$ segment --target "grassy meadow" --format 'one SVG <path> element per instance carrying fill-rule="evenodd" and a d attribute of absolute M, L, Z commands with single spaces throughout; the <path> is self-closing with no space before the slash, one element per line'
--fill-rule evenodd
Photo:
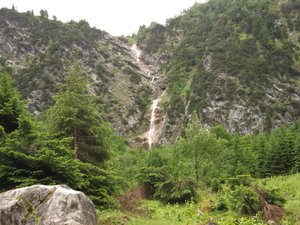
<path fill-rule="evenodd" d="M 99 224 L 103 225 L 118 224 L 145 225 L 203 225 L 212 221 L 220 225 L 241 224 L 266 224 L 262 219 L 262 215 L 251 216 L 239 213 L 232 210 L 223 212 L 217 211 L 204 210 L 204 214 L 200 215 L 198 214 L 201 203 L 190 202 L 183 204 L 164 204 L 155 200 L 145 200 L 136 205 L 135 213 L 127 211 L 116 210 L 98 211 Z M 273 177 L 268 179 L 264 179 L 256 180 L 256 183 L 264 188 L 279 189 L 281 194 L 287 201 L 284 207 L 285 215 L 280 223 L 284 225 L 300 224 L 300 174 L 292 174 L 294 175 Z M 202 202 L 208 199 L 211 202 L 217 202 L 217 196 L 208 192 L 201 191 L 201 198 Z"/>

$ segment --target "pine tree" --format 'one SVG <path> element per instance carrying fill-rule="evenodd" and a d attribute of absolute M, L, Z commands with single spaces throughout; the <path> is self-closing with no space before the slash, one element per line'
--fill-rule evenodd
<path fill-rule="evenodd" d="M 251 135 L 245 135 L 245 136 L 240 138 L 240 142 L 239 146 L 241 150 L 242 155 L 240 159 L 240 161 L 243 165 L 248 171 L 251 175 L 252 177 L 256 177 L 258 168 L 257 167 L 257 154 L 255 151 L 254 152 L 252 147 L 253 145 L 253 139 Z"/>
<path fill-rule="evenodd" d="M 289 127 L 280 127 L 274 132 L 276 136 L 276 138 L 278 142 L 278 148 L 276 153 L 278 160 L 277 164 L 281 164 L 283 168 L 281 174 L 285 174 L 289 173 L 291 169 L 292 169 L 294 164 L 293 160 L 294 142 L 294 136 Z"/>
<path fill-rule="evenodd" d="M 294 165 L 292 171 L 293 172 L 300 172 L 300 135 L 298 134 L 297 134 L 295 139 L 294 152 L 293 151 Z"/>
<path fill-rule="evenodd" d="M 255 137 L 254 141 L 253 150 L 256 152 L 257 156 L 257 173 L 261 178 L 265 177 L 266 170 L 265 166 L 265 162 L 267 158 L 265 150 L 266 150 L 265 147 L 267 140 L 266 134 L 262 133 Z"/>
<path fill-rule="evenodd" d="M 0 184 L 1 182 L 0 192 L 5 191 L 12 188 L 30 185 L 40 183 L 47 184 L 64 183 L 77 188 L 82 179 L 76 164 L 70 155 L 70 149 L 66 148 L 66 141 L 60 141 L 56 140 L 51 142 L 49 136 L 37 131 L 37 124 L 33 117 L 26 109 L 25 102 L 19 99 L 19 95 L 12 85 L 13 81 L 7 73 L 0 73 L 0 144 Z"/>
<path fill-rule="evenodd" d="M 43 123 L 37 124 L 33 117 L 26 109 L 25 102 L 19 100 L 19 96 L 12 86 L 12 79 L 6 74 L 0 72 L 0 122 L 0 192 L 14 188 L 37 184 L 67 184 L 72 188 L 84 191 L 98 206 L 105 207 L 111 206 L 113 202 L 112 194 L 115 189 L 115 180 L 110 171 L 104 169 L 88 163 L 84 163 L 78 160 L 73 160 L 74 151 L 70 147 L 70 143 L 73 139 L 73 145 L 78 145 L 79 152 L 84 161 L 92 160 L 96 164 L 107 158 L 108 154 L 109 146 L 107 138 L 110 130 L 105 122 L 101 121 L 101 114 L 98 110 L 99 108 L 93 101 L 93 96 L 87 95 L 85 90 L 87 79 L 80 75 L 76 72 L 79 67 L 76 64 L 70 71 L 65 83 L 62 87 L 66 88 L 60 92 L 61 96 L 57 95 L 57 99 L 59 104 L 49 109 L 47 120 L 46 126 L 51 128 L 54 133 L 48 133 Z M 74 144 L 74 139 L 78 142 Z M 72 130 L 75 126 L 76 130 Z"/>
<path fill-rule="evenodd" d="M 18 119 L 20 115 L 24 112 L 25 108 L 25 107 L 22 101 L 20 101 L 20 97 L 16 91 L 13 87 L 13 81 L 11 77 L 5 72 L 0 73 L 0 124 L 4 129 L 6 133 L 10 133 L 17 129 L 19 125 L 18 124 Z"/>
<path fill-rule="evenodd" d="M 198 183 L 195 178 L 190 175 L 194 172 L 193 171 L 190 160 L 184 157 L 182 153 L 181 145 L 180 144 L 173 147 L 165 147 L 155 150 L 159 154 L 155 156 L 149 161 L 152 163 L 152 167 L 148 167 L 147 170 L 142 170 L 143 174 L 140 174 L 140 176 L 144 181 L 143 183 L 153 187 L 152 190 L 154 190 L 154 197 L 159 199 L 164 202 L 177 203 L 183 203 L 192 199 L 196 200 L 198 197 L 197 191 L 198 187 Z M 147 159 L 144 163 L 148 163 Z M 161 167 L 154 166 L 155 164 Z M 146 171 L 149 174 L 145 174 Z M 158 163 L 157 161 L 161 161 Z M 156 162 L 152 161 L 155 160 Z"/>
<path fill-rule="evenodd" d="M 284 168 L 284 166 L 281 161 L 280 155 L 278 154 L 279 144 L 276 137 L 275 137 L 273 133 L 272 133 L 269 138 L 269 142 L 266 143 L 265 147 L 266 157 L 265 166 L 266 176 L 275 176 L 283 174 Z"/>
<path fill-rule="evenodd" d="M 99 102 L 99 98 L 88 93 L 87 88 L 91 83 L 89 77 L 84 74 L 84 69 L 80 66 L 78 61 L 74 61 L 70 66 L 67 77 L 64 79 L 64 83 L 60 84 L 60 91 L 53 97 L 56 102 L 54 106 L 50 107 L 45 113 L 45 120 L 49 127 L 50 132 L 59 138 L 72 137 L 73 139 L 71 146 L 74 151 L 74 158 L 78 158 L 84 162 L 89 162 L 98 165 L 108 159 L 110 150 L 109 137 L 111 131 L 109 127 L 109 124 L 103 121 L 101 111 L 104 105 L 96 103 Z"/>
<path fill-rule="evenodd" d="M 300 13 L 298 13 L 297 18 L 295 21 L 295 29 L 298 31 L 300 31 Z"/>

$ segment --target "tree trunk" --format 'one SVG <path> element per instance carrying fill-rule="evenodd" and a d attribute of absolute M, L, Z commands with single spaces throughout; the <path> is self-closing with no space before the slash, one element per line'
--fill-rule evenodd
<path fill-rule="evenodd" d="M 199 181 L 199 171 L 198 173 L 199 162 L 195 159 L 194 167 L 195 169 L 195 175 L 196 181 Z"/>
<path fill-rule="evenodd" d="M 74 131 L 73 137 L 74 135 L 73 146 L 74 154 L 73 159 L 77 159 L 78 158 L 77 155 L 77 135 L 76 124 L 74 124 L 73 129 L 74 127 L 73 131 Z"/>

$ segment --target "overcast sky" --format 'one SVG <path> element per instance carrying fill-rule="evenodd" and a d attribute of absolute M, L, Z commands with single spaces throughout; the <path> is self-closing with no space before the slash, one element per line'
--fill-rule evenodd
<path fill-rule="evenodd" d="M 207 0 L 82 0 L 73 1 L 67 0 L 1 0 L 0 4 L 0 8 L 4 7 L 11 8 L 13 4 L 19 12 L 25 12 L 29 10 L 33 10 L 35 15 L 39 15 L 39 11 L 43 9 L 47 10 L 50 19 L 54 14 L 58 20 L 65 22 L 72 20 L 78 21 L 84 19 L 89 22 L 90 26 L 94 27 L 94 26 L 115 36 L 124 35 L 130 35 L 137 32 L 140 25 L 144 25 L 149 26 L 152 21 L 164 24 L 167 18 L 170 18 L 180 14 L 184 9 L 187 9 L 192 6 L 195 2 L 203 3 Z"/>

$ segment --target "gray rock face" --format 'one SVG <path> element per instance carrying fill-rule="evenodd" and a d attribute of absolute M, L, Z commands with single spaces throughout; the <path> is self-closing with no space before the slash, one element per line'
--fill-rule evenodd
<path fill-rule="evenodd" d="M 50 225 L 97 225 L 97 218 L 94 206 L 91 200 L 86 197 L 84 193 L 72 189 L 65 185 L 46 186 L 42 185 L 36 185 L 28 187 L 21 188 L 8 191 L 0 194 L 0 225 L 33 225 L 37 224 Z"/>

